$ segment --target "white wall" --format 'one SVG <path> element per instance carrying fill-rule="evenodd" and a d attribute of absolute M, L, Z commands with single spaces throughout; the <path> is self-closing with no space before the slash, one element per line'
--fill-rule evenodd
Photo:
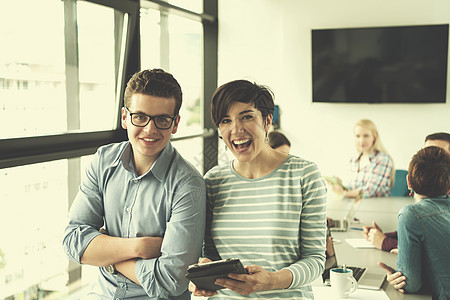
<path fill-rule="evenodd" d="M 296 154 L 317 163 L 324 174 L 345 177 L 349 158 L 355 154 L 352 132 L 353 125 L 358 119 L 367 118 L 375 122 L 379 130 L 382 143 L 393 158 L 397 168 L 406 169 L 411 157 L 423 144 L 424 139 L 427 134 L 439 131 L 450 132 L 450 75 L 448 79 L 447 104 L 340 104 L 312 103 L 311 72 L 311 29 L 326 28 L 429 24 L 450 23 L 450 0 L 381 0 L 377 1 L 345 0 L 219 0 L 219 84 L 242 78 L 252 80 L 271 87 L 275 93 L 275 102 L 281 107 L 281 128 L 292 142 L 292 153 Z"/>

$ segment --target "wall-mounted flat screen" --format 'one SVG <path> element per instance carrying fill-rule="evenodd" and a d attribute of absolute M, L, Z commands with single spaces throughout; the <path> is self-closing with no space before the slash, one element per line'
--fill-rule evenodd
<path fill-rule="evenodd" d="M 312 62 L 313 102 L 350 103 L 446 103 L 446 97 L 449 25 L 445 24 L 433 25 L 382 27 L 330 29 L 312 29 Z"/>

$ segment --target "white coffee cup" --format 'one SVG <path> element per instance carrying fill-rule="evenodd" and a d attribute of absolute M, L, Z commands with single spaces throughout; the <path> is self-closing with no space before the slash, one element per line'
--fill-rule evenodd
<path fill-rule="evenodd" d="M 357 288 L 357 282 L 353 276 L 353 272 L 351 269 L 347 269 L 339 268 L 334 268 L 330 270 L 330 281 L 332 290 L 335 295 L 341 298 L 347 298 L 349 294 L 355 292 Z"/>

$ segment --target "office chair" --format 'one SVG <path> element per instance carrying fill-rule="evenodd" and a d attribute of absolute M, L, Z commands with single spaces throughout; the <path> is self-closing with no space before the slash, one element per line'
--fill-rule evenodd
<path fill-rule="evenodd" d="M 406 170 L 397 169 L 395 172 L 395 182 L 393 187 L 390 192 L 390 196 L 395 197 L 399 197 L 408 196 L 409 192 L 409 190 L 407 184 L 406 176 L 409 172 Z"/>

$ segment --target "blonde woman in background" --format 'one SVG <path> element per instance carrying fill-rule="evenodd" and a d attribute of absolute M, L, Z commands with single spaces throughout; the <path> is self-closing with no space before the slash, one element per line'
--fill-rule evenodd
<path fill-rule="evenodd" d="M 345 188 L 339 178 L 335 178 L 340 184 L 331 184 L 332 190 L 336 193 L 346 198 L 375 197 L 380 197 L 389 196 L 394 182 L 394 177 L 395 171 L 393 161 L 384 148 L 381 142 L 378 131 L 374 123 L 370 120 L 366 119 L 362 119 L 357 122 L 354 127 L 355 146 L 358 154 L 350 160 L 352 178 Z"/>

